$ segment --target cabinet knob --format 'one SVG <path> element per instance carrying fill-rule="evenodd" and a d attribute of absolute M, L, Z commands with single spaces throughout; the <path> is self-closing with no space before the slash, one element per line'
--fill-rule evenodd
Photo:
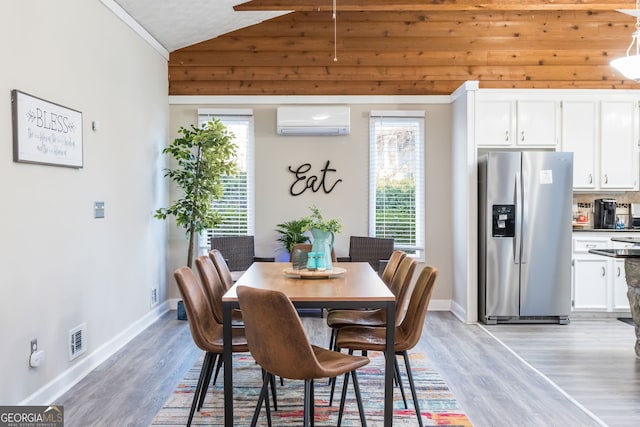
<path fill-rule="evenodd" d="M 602 277 L 605 277 L 606 275 L 606 271 L 605 267 L 601 267 L 602 274 L 601 272 Z"/>
<path fill-rule="evenodd" d="M 524 131 L 521 131 L 521 141 L 524 141 L 525 139 Z"/>
<path fill-rule="evenodd" d="M 509 130 L 505 131 L 505 141 L 507 141 L 508 143 L 509 139 L 509 131 L 507 131 Z"/>
<path fill-rule="evenodd" d="M 593 182 L 593 178 L 591 173 L 589 173 L 588 176 L 588 180 L 589 184 L 592 184 Z"/>
<path fill-rule="evenodd" d="M 617 277 L 620 277 L 621 275 L 621 270 L 619 266 L 617 268 Z"/>
<path fill-rule="evenodd" d="M 608 182 L 608 176 L 606 173 L 604 176 L 604 183 L 607 184 Z"/>

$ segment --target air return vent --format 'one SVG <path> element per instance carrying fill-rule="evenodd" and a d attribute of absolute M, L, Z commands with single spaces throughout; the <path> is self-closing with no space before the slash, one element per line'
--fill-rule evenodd
<path fill-rule="evenodd" d="M 69 331 L 69 360 L 72 360 L 76 358 L 86 351 L 86 324 L 83 323 Z"/>

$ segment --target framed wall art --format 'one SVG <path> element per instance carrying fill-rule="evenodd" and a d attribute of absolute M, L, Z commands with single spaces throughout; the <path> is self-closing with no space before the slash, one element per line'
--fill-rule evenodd
<path fill-rule="evenodd" d="M 82 113 L 78 111 L 47 101 L 17 90 L 12 90 L 11 94 L 12 110 L 13 142 L 13 152 L 14 162 L 32 163 L 78 168 L 83 168 L 83 138 Z"/>

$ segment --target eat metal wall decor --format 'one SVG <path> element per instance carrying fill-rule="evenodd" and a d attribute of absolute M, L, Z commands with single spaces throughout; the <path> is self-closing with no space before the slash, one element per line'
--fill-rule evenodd
<path fill-rule="evenodd" d="M 337 172 L 337 170 L 330 167 L 330 162 L 328 159 L 318 175 L 309 173 L 313 166 L 309 163 L 304 163 L 295 168 L 288 166 L 288 171 L 294 175 L 294 180 L 289 189 L 291 196 L 299 196 L 309 189 L 313 192 L 317 192 L 321 190 L 327 194 L 331 192 L 339 182 L 343 182 L 340 178 L 333 180 L 327 175 Z"/>

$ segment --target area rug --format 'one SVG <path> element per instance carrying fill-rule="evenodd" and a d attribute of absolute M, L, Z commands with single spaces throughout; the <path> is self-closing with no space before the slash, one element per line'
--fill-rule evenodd
<path fill-rule="evenodd" d="M 423 353 L 410 353 L 411 365 L 419 399 L 424 426 L 467 427 L 471 424 L 455 397 L 438 373 L 429 364 Z M 249 354 L 235 354 L 234 359 L 234 420 L 236 426 L 249 426 L 261 387 L 261 371 Z M 357 371 L 368 426 L 373 427 L 383 426 L 384 370 L 384 357 L 380 352 L 369 353 L 371 363 Z M 201 366 L 202 358 L 187 374 L 153 420 L 151 426 L 185 426 Z M 302 426 L 303 406 L 303 381 L 284 380 L 283 386 L 278 383 L 277 390 L 278 411 L 272 411 L 273 426 Z M 315 385 L 315 426 L 336 426 L 342 382 L 339 378 L 333 405 L 328 406 L 330 387 L 327 380 L 316 380 Z M 192 425 L 203 426 L 223 426 L 223 392 L 221 372 L 216 385 L 210 386 L 202 410 L 195 414 Z M 393 425 L 402 427 L 417 426 L 418 422 L 413 407 L 409 385 L 404 372 L 404 363 L 400 357 L 399 362 L 409 409 L 405 409 L 398 386 L 394 390 L 394 412 Z M 347 395 L 347 399 L 342 426 L 361 426 L 352 385 L 350 380 Z M 267 426 L 266 415 L 263 407 L 258 426 Z"/>

